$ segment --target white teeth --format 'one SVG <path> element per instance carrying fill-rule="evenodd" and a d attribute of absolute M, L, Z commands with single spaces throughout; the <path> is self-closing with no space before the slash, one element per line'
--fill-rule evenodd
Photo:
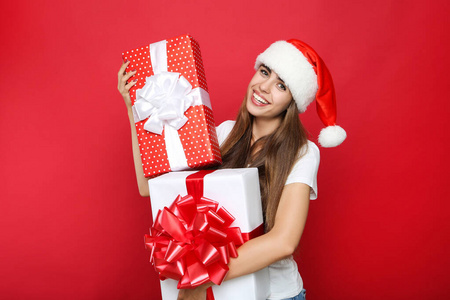
<path fill-rule="evenodd" d="M 268 104 L 270 103 L 266 101 L 255 93 L 253 95 L 255 99 L 256 100 L 261 103 L 264 104 Z"/>

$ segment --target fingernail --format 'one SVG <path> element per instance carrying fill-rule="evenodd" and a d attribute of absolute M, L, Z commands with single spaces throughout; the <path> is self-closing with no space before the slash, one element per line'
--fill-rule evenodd
<path fill-rule="evenodd" d="M 128 61 L 128 59 L 126 59 L 124 63 L 127 63 Z"/>
<path fill-rule="evenodd" d="M 138 79 L 134 79 L 133 82 L 137 82 Z"/>
<path fill-rule="evenodd" d="M 137 70 L 135 69 L 134 69 L 130 72 L 135 72 Z"/>

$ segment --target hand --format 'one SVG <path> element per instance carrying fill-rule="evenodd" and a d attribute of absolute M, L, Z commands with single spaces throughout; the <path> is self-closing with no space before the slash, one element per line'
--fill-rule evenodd
<path fill-rule="evenodd" d="M 181 289 L 179 292 L 177 300 L 206 300 L 206 292 L 207 286 L 202 285 L 194 289 Z"/>
<path fill-rule="evenodd" d="M 124 99 L 126 106 L 130 109 L 132 105 L 131 100 L 129 93 L 130 88 L 133 86 L 137 83 L 137 79 L 135 79 L 129 82 L 128 81 L 131 77 L 135 75 L 137 71 L 135 70 L 131 71 L 127 73 L 125 71 L 130 62 L 126 60 L 122 65 L 118 73 L 118 89 Z"/>

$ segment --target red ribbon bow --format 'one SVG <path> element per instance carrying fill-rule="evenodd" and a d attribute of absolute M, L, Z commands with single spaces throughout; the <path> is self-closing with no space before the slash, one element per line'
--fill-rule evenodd
<path fill-rule="evenodd" d="M 230 257 L 238 257 L 237 248 L 249 239 L 262 233 L 262 225 L 248 234 L 242 234 L 239 227 L 229 227 L 236 219 L 222 207 L 218 208 L 218 203 L 213 200 L 203 197 L 203 176 L 214 171 L 200 171 L 188 176 L 186 180 L 188 195 L 183 197 L 178 196 L 169 208 L 165 207 L 159 211 L 152 227 L 149 235 L 145 235 L 145 244 L 147 249 L 151 251 L 150 259 L 161 280 L 170 278 L 178 281 L 178 289 L 189 288 L 194 288 L 210 281 L 218 285 L 222 282 L 228 271 L 228 264 Z"/>

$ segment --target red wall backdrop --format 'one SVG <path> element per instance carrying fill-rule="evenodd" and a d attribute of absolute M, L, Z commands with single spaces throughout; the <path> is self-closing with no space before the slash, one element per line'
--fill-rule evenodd
<path fill-rule="evenodd" d="M 23 1 L 1 1 L 0 8 L 1 19 L 0 196 L 0 294 L 2 299 L 159 299 L 159 280 L 148 262 L 149 253 L 144 250 L 143 236 L 151 225 L 150 202 L 138 195 L 132 160 L 129 127 L 124 104 L 116 88 L 122 51 L 185 33 L 191 33 L 200 43 L 217 124 L 234 117 L 253 72 L 252 68 L 256 55 L 274 41 L 293 37 L 305 40 L 321 54 L 334 77 L 338 100 L 338 121 L 348 132 L 348 140 L 337 149 L 321 149 L 321 164 L 319 172 L 319 199 L 311 203 L 308 221 L 297 258 L 309 299 L 445 299 L 448 295 L 449 246 L 448 155 L 448 115 L 449 21 L 449 1 L 225 1 L 49 1 Z M 301 116 L 314 141 L 321 127 L 313 107 Z"/>

